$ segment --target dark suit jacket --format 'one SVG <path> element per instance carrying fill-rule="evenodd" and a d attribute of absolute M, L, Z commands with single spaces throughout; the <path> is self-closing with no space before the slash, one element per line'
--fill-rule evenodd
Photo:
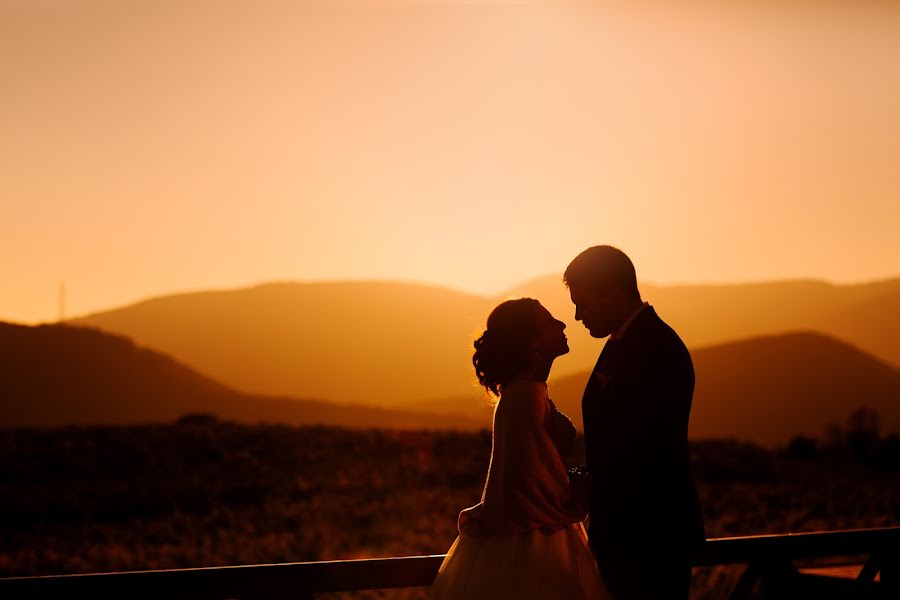
<path fill-rule="evenodd" d="M 689 464 L 687 441 L 687 431 L 694 386 L 694 373 L 690 355 L 678 335 L 658 317 L 653 307 L 645 307 L 632 322 L 621 339 L 608 341 L 599 358 L 585 390 L 582 403 L 587 465 L 592 476 L 589 538 L 601 570 L 622 575 L 646 563 L 650 556 L 677 556 L 684 560 L 705 538 L 699 503 Z M 653 577 L 654 566 L 644 566 L 644 577 Z"/>

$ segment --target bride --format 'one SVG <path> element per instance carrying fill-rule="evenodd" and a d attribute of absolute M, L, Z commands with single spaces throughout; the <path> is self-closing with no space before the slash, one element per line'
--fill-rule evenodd
<path fill-rule="evenodd" d="M 474 364 L 478 380 L 489 392 L 500 398 L 494 409 L 492 454 L 481 502 L 460 512 L 458 523 L 459 534 L 443 562 L 432 586 L 432 600 L 459 599 L 606 600 L 610 598 L 590 551 L 582 522 L 587 515 L 586 500 L 578 500 L 572 490 L 564 461 L 576 438 L 575 428 L 550 400 L 546 383 L 553 360 L 569 351 L 563 323 L 552 316 L 536 299 L 524 298 L 503 302 L 490 313 L 484 333 L 475 343 Z"/>

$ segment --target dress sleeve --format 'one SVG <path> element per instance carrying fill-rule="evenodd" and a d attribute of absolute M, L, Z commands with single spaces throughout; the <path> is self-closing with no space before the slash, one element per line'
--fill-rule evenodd
<path fill-rule="evenodd" d="M 545 385 L 537 382 L 516 381 L 505 389 L 495 412 L 492 456 L 481 504 L 461 512 L 459 520 L 460 532 L 472 535 L 490 535 L 521 532 L 538 529 L 548 534 L 557 531 L 572 523 L 585 519 L 585 510 L 579 507 L 571 495 L 566 467 L 548 431 L 547 421 L 550 417 L 550 408 Z"/>

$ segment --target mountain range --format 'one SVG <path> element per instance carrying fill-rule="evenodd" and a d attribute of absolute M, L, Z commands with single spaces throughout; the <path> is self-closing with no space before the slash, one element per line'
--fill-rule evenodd
<path fill-rule="evenodd" d="M 470 389 L 465 394 L 386 407 L 340 404 L 317 400 L 288 398 L 238 392 L 155 351 L 137 346 L 130 339 L 88 328 L 59 325 L 25 326 L 0 323 L 0 396 L 3 402 L 0 426 L 49 426 L 167 422 L 189 413 L 209 413 L 240 422 L 274 422 L 298 425 L 315 424 L 360 427 L 473 429 L 490 427 L 492 405 L 483 392 Z M 900 370 L 841 341 L 816 333 L 796 333 L 760 337 L 693 350 L 697 382 L 690 429 L 691 438 L 733 437 L 770 445 L 784 442 L 797 434 L 820 435 L 828 425 L 845 423 L 849 414 L 863 405 L 877 410 L 884 431 L 900 432 Z M 550 390 L 556 404 L 580 427 L 580 400 L 588 372 L 551 379 Z"/>
<path fill-rule="evenodd" d="M 864 406 L 878 411 L 883 431 L 900 432 L 900 370 L 837 339 L 815 333 L 800 332 L 754 338 L 692 350 L 696 381 L 689 431 L 690 438 L 701 439 L 731 437 L 769 445 L 782 443 L 799 434 L 820 438 L 830 425 L 844 426 L 851 412 Z M 493 401 L 481 392 L 462 396 L 448 397 L 404 405 L 408 409 L 460 414 L 489 426 Z M 581 399 L 590 371 L 550 379 L 549 389 L 554 402 L 581 429 Z"/>
<path fill-rule="evenodd" d="M 472 428 L 478 426 L 461 416 L 383 409 L 378 407 L 341 405 L 316 400 L 283 398 L 237 392 L 155 351 L 137 346 L 129 339 L 86 328 L 57 325 L 26 326 L 0 323 L 0 397 L 3 407 L 0 413 L 0 427 L 37 426 L 50 427 L 82 425 L 170 422 L 187 414 L 212 413 L 226 419 L 248 423 L 266 422 L 299 425 L 332 425 L 349 427 L 408 428 Z"/>
<path fill-rule="evenodd" d="M 133 339 L 137 344 L 157 350 L 242 392 L 284 396 L 323 398 L 333 402 L 393 406 L 470 394 L 475 386 L 471 367 L 472 342 L 483 329 L 490 309 L 507 296 L 526 295 L 540 299 L 549 310 L 569 324 L 567 331 L 571 352 L 558 360 L 553 372 L 559 377 L 589 371 L 603 343 L 590 337 L 575 320 L 567 292 L 559 277 L 545 277 L 528 282 L 497 297 L 482 297 L 436 286 L 387 282 L 276 283 L 241 289 L 170 295 L 72 320 L 70 324 L 94 327 Z M 757 337 L 807 330 L 839 339 L 897 368 L 900 364 L 900 279 L 841 286 L 810 280 L 735 285 L 641 286 L 643 295 L 692 349 Z"/>
<path fill-rule="evenodd" d="M 798 434 L 820 437 L 829 425 L 844 426 L 853 410 L 866 406 L 878 411 L 884 431 L 900 432 L 900 370 L 839 340 L 817 333 L 801 332 L 753 338 L 692 350 L 696 381 L 689 432 L 691 438 L 713 438 L 730 437 L 768 444 L 783 442 Z M 561 408 L 580 426 L 581 396 L 589 373 L 557 379 L 551 386 L 551 395 Z"/>
<path fill-rule="evenodd" d="M 153 348 L 240 391 L 264 394 L 322 398 L 337 402 L 382 406 L 415 398 L 471 391 L 471 342 L 489 304 L 483 298 L 433 286 L 371 282 L 339 282 L 335 283 L 277 283 L 230 291 L 194 293 L 163 297 L 71 321 L 72 325 L 85 325 L 128 337 L 143 346 Z"/>
<path fill-rule="evenodd" d="M 786 281 L 739 284 L 662 286 L 646 284 L 640 286 L 643 298 L 651 303 L 663 319 L 676 330 L 688 347 L 692 349 L 760 336 L 800 331 L 816 332 L 840 339 L 896 367 L 900 364 L 900 277 L 883 281 L 859 284 L 837 285 L 819 281 Z M 567 330 L 572 348 L 572 372 L 591 367 L 597 352 L 597 342 L 583 333 L 583 328 L 572 320 L 573 310 L 568 294 L 559 277 L 552 276 L 535 279 L 509 291 L 510 295 L 525 295 L 539 298 L 551 312 L 558 314 L 572 326 Z"/>

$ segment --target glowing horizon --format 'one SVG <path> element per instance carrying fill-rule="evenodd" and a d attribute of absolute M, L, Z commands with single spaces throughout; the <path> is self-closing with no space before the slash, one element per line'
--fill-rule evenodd
<path fill-rule="evenodd" d="M 359 278 L 277 279 L 262 281 L 251 281 L 241 284 L 167 290 L 163 290 L 146 295 L 127 299 L 115 304 L 92 306 L 78 312 L 65 309 L 64 320 L 78 319 L 90 315 L 119 309 L 160 298 L 201 293 L 211 293 L 235 291 L 270 285 L 287 284 L 337 284 L 344 283 L 416 285 L 440 288 L 450 291 L 488 299 L 500 299 L 506 297 L 517 297 L 521 294 L 517 290 L 530 282 L 558 276 L 560 285 L 564 287 L 561 274 L 547 273 L 527 278 L 502 288 L 485 290 L 477 289 L 469 289 L 444 282 L 391 278 L 377 278 L 365 277 Z M 811 277 L 801 277 L 778 279 L 703 281 L 680 281 L 664 282 L 643 280 L 638 282 L 643 292 L 647 288 L 713 287 L 743 286 L 747 285 L 812 282 L 835 286 L 846 286 L 875 284 L 900 279 L 900 274 L 861 280 L 837 281 Z M 24 325 L 50 324 L 60 322 L 58 311 L 54 316 L 27 321 L 7 318 L 0 314 L 0 321 Z M 59 299 L 60 287 L 54 292 L 53 298 Z M 64 296 L 70 292 L 65 288 Z"/>
<path fill-rule="evenodd" d="M 599 243 L 618 245 L 634 259 L 640 280 L 663 285 L 810 279 L 841 283 L 881 280 L 900 275 L 900 21 L 900 7 L 888 5 L 754 7 L 618 9 L 543 4 L 349 3 L 330 5 L 193 1 L 180 3 L 28 2 L 0 0 L 0 69 L 9 85 L 0 98 L 0 252 L 0 320 L 30 323 L 57 320 L 59 284 L 66 281 L 68 317 L 171 293 L 241 287 L 272 281 L 377 280 L 423 282 L 490 297 L 536 277 L 559 272 L 582 248 Z"/>

